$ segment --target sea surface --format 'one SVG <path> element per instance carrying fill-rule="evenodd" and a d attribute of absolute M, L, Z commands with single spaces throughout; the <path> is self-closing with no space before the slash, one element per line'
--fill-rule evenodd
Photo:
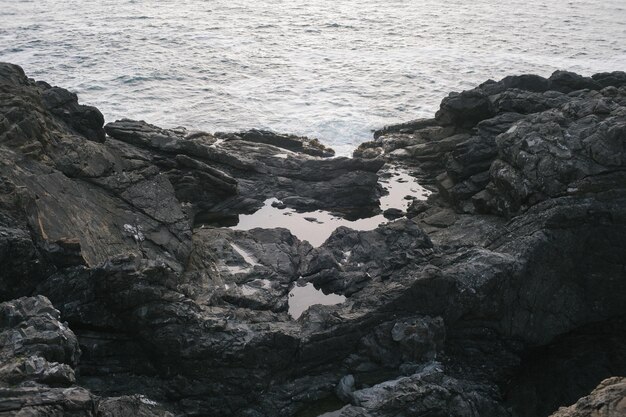
<path fill-rule="evenodd" d="M 77 91 L 81 101 L 99 107 L 108 121 L 124 117 L 140 119 L 165 127 L 181 126 L 211 131 L 231 131 L 250 128 L 262 128 L 319 138 L 345 155 L 361 142 L 371 138 L 371 130 L 392 123 L 432 115 L 447 92 L 464 90 L 490 78 L 498 79 L 510 74 L 533 73 L 548 76 L 558 68 L 589 75 L 596 72 L 626 69 L 626 0 L 545 1 L 537 0 L 283 0 L 99 0 L 0 0 L 0 60 L 21 64 L 30 76 Z"/>

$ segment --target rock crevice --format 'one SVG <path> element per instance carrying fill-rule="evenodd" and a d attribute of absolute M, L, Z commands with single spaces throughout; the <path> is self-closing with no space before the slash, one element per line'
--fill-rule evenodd
<path fill-rule="evenodd" d="M 381 129 L 355 152 L 355 158 L 333 158 L 333 151 L 310 139 L 261 131 L 213 134 L 165 128 L 126 119 L 106 124 L 97 109 L 79 104 L 76 96 L 61 88 L 28 79 L 20 67 L 0 63 L 0 414 L 73 415 L 347 416 L 499 416 L 582 415 L 600 404 L 615 416 L 624 402 L 619 378 L 609 379 L 587 396 L 602 380 L 626 372 L 624 323 L 626 295 L 626 73 L 616 72 L 585 77 L 560 71 L 547 78 L 530 75 L 506 77 L 445 98 L 434 119 L 417 120 Z M 409 210 L 386 210 L 395 219 L 368 231 L 339 227 L 319 248 L 299 239 L 286 228 L 239 230 L 218 225 L 261 208 L 271 197 L 282 201 L 277 205 L 300 211 L 323 210 L 348 217 L 381 213 L 379 175 L 391 176 L 394 166 L 402 166 L 434 191 L 429 197 L 409 194 Z M 289 314 L 294 285 L 305 285 L 347 297 L 341 304 L 311 306 L 295 321 Z"/>

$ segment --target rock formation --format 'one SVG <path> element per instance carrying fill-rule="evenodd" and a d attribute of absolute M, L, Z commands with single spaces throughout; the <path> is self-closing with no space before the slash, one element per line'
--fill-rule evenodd
<path fill-rule="evenodd" d="M 558 71 L 548 79 L 531 75 L 508 77 L 444 99 L 436 117 L 384 128 L 355 152 L 355 158 L 340 158 L 314 140 L 260 131 L 220 134 L 161 128 L 140 121 L 120 120 L 106 125 L 98 109 L 78 104 L 75 94 L 27 78 L 19 66 L 0 64 L 0 292 L 0 415 L 114 415 L 301 416 L 547 416 L 587 394 L 605 378 L 626 374 L 626 73 L 597 74 L 590 78 Z M 388 211 L 396 219 L 366 232 L 340 226 L 321 247 L 314 247 L 283 228 L 242 230 L 226 227 L 275 196 L 287 207 L 301 211 L 325 210 L 348 217 L 377 214 L 381 189 L 377 176 L 400 164 L 435 191 L 427 200 L 414 195 L 407 213 Z M 314 305 L 295 321 L 288 313 L 290 291 L 296 282 L 346 296 L 346 302 L 330 306 Z M 577 403 L 576 410 L 601 402 L 619 410 L 619 389 Z"/>
<path fill-rule="evenodd" d="M 589 395 L 582 398 L 575 404 L 569 407 L 560 408 L 552 417 L 590 417 L 594 416 L 617 417 L 622 416 L 626 414 L 626 378 L 613 377 L 603 381 Z"/>
<path fill-rule="evenodd" d="M 154 402 L 140 395 L 136 395 L 111 398 L 101 398 L 81 387 L 76 386 L 75 370 L 80 354 L 78 340 L 67 324 L 59 321 L 59 311 L 52 306 L 49 300 L 42 296 L 21 298 L 0 304 L 0 414 L 5 415 L 36 416 L 75 415 L 94 416 L 119 416 L 166 417 L 173 415 L 162 409 Z"/>

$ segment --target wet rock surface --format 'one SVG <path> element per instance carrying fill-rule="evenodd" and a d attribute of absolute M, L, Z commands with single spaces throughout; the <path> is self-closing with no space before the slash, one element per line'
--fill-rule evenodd
<path fill-rule="evenodd" d="M 106 143 L 113 144 L 118 141 L 135 146 L 130 154 L 141 153 L 141 160 L 149 160 L 170 180 L 178 200 L 189 205 L 190 212 L 201 217 L 249 213 L 261 207 L 266 199 L 274 197 L 282 201 L 289 207 L 302 210 L 312 210 L 321 209 L 348 212 L 376 206 L 380 192 L 376 186 L 377 172 L 383 164 L 383 160 L 365 160 L 346 158 L 329 158 L 335 155 L 318 143 L 307 139 L 261 131 L 213 135 L 201 132 L 188 132 L 184 129 L 166 130 L 141 122 L 122 120 L 105 125 L 105 130 L 112 139 Z"/>
<path fill-rule="evenodd" d="M 20 67 L 0 63 L 0 302 L 0 414 L 146 415 L 275 416 L 546 416 L 588 394 L 602 380 L 626 372 L 624 322 L 626 309 L 626 74 L 597 74 L 590 78 L 559 71 L 548 79 L 536 76 L 508 77 L 444 99 L 436 117 L 384 128 L 354 153 L 361 158 L 338 158 L 313 140 L 261 131 L 220 134 L 161 128 L 140 121 L 122 120 L 104 125 L 98 110 L 80 105 L 71 92 L 27 79 Z M 385 207 L 388 220 L 374 230 L 337 229 L 318 248 L 284 228 L 239 230 L 219 223 L 256 210 L 275 197 L 276 210 L 325 211 L 347 216 L 381 214 L 379 176 L 388 176 L 399 165 L 435 192 L 428 196 L 408 190 L 401 198 L 408 208 Z M 295 319 L 289 313 L 296 284 L 346 297 L 330 305 L 312 305 Z M 602 404 L 619 410 L 619 380 L 610 380 L 568 412 Z"/>
<path fill-rule="evenodd" d="M 138 395 L 104 398 L 95 395 L 86 389 L 76 386 L 76 370 L 81 352 L 75 334 L 63 323 L 59 321 L 60 314 L 44 296 L 22 298 L 0 304 L 0 414 L 5 415 L 49 416 L 54 415 L 113 416 L 131 415 L 167 417 L 173 415 L 148 398 Z"/>

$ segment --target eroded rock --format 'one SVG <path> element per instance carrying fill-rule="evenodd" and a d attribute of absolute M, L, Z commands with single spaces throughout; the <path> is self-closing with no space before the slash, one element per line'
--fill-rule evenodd
<path fill-rule="evenodd" d="M 558 72 L 548 79 L 531 75 L 508 77 L 444 99 L 437 117 L 384 128 L 358 150 L 365 159 L 329 158 L 332 152 L 309 139 L 260 131 L 220 134 L 161 128 L 140 121 L 122 120 L 106 125 L 107 139 L 102 143 L 99 113 L 80 106 L 70 92 L 28 79 L 19 67 L 0 64 L 0 296 L 5 300 L 36 294 L 42 295 L 2 304 L 1 411 L 40 414 L 63 412 L 88 415 L 164 415 L 166 409 L 181 415 L 244 416 L 294 416 L 301 412 L 332 416 L 458 415 L 462 416 L 547 415 L 578 391 L 581 380 L 593 386 L 608 375 L 589 371 L 598 368 L 620 371 L 626 361 L 618 352 L 625 336 L 607 323 L 620 323 L 625 314 L 626 207 L 624 133 L 626 96 L 623 73 L 599 74 L 591 78 Z M 428 197 L 406 193 L 413 201 L 405 216 L 365 232 L 340 227 L 317 249 L 284 229 L 235 230 L 216 226 L 219 221 L 254 211 L 275 196 L 278 207 L 311 211 L 319 209 L 345 214 L 379 207 L 378 172 L 385 161 L 404 165 L 435 192 Z M 341 303 L 309 306 L 296 321 L 288 313 L 292 286 L 306 283 L 323 292 L 341 295 Z M 593 344 L 601 359 L 583 367 L 579 357 L 589 345 L 589 328 L 607 329 L 611 340 Z M 544 385 L 543 362 L 560 380 Z M 557 368 L 572 361 L 578 364 L 565 372 Z"/>
<path fill-rule="evenodd" d="M 110 398 L 101 398 L 83 388 L 75 386 L 76 378 L 75 369 L 79 363 L 80 351 L 77 338 L 64 322 L 60 322 L 60 314 L 44 296 L 37 296 L 0 303 L 0 413 L 10 415 L 46 416 L 50 415 L 107 416 L 137 415 L 146 416 L 173 416 L 155 402 L 141 396 Z"/>
<path fill-rule="evenodd" d="M 569 407 L 560 408 L 556 413 L 552 414 L 552 417 L 585 417 L 598 416 L 615 417 L 624 415 L 626 412 L 626 382 L 624 378 L 614 377 L 603 381 L 587 396 L 582 398 L 575 404 Z"/>

